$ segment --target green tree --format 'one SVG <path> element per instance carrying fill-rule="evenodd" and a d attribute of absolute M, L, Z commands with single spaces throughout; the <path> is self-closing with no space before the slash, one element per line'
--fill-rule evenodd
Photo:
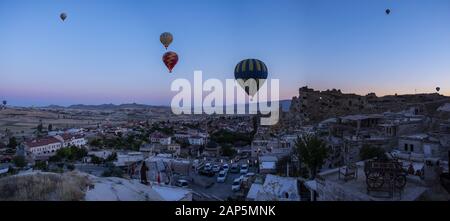
<path fill-rule="evenodd" d="M 117 160 L 117 153 L 115 152 L 113 153 L 107 157 L 105 161 L 108 162 L 112 162 Z"/>
<path fill-rule="evenodd" d="M 75 146 L 71 146 L 71 147 L 62 148 L 57 150 L 55 155 L 49 159 L 53 162 L 58 162 L 64 160 L 70 161 L 72 162 L 81 160 L 83 157 L 87 156 L 87 150 L 84 148 L 79 148 Z"/>
<path fill-rule="evenodd" d="M 37 127 L 37 131 L 40 133 L 42 133 L 43 129 L 43 127 L 42 123 L 39 123 Z"/>
<path fill-rule="evenodd" d="M 231 157 L 235 155 L 236 154 L 236 150 L 230 145 L 229 144 L 226 144 L 222 145 L 222 155 L 225 156 Z"/>
<path fill-rule="evenodd" d="M 97 164 L 101 164 L 103 163 L 103 159 L 98 157 L 94 155 L 92 155 L 91 158 L 91 163 L 95 164 L 99 165 Z"/>
<path fill-rule="evenodd" d="M 67 167 L 67 169 L 71 171 L 75 169 L 75 166 L 72 164 L 68 164 Z"/>
<path fill-rule="evenodd" d="M 301 162 L 305 164 L 310 172 L 311 178 L 313 180 L 316 176 L 318 171 L 323 164 L 325 160 L 328 156 L 328 149 L 324 141 L 315 135 L 307 135 L 300 137 L 298 137 L 295 143 L 296 147 L 296 151 Z"/>
<path fill-rule="evenodd" d="M 276 168 L 277 174 L 279 174 L 286 175 L 287 171 L 287 167 L 288 165 L 292 165 L 291 161 L 291 157 L 289 154 L 288 156 L 284 156 L 277 161 L 276 164 Z"/>
<path fill-rule="evenodd" d="M 103 145 L 103 143 L 101 139 L 94 139 L 88 143 L 92 146 L 97 147 L 102 147 Z"/>
<path fill-rule="evenodd" d="M 14 164 L 18 167 L 22 168 L 26 166 L 27 164 L 26 160 L 24 156 L 15 156 L 12 161 L 13 161 Z"/>
<path fill-rule="evenodd" d="M 14 137 L 10 137 L 9 140 L 9 142 L 7 146 L 10 148 L 16 148 L 18 144 L 16 138 Z"/>
<path fill-rule="evenodd" d="M 361 149 L 360 150 L 359 155 L 362 161 L 363 160 L 371 159 L 373 158 L 384 159 L 386 158 L 385 151 L 383 148 L 373 146 L 369 145 L 363 145 Z"/>
<path fill-rule="evenodd" d="M 44 161 L 37 161 L 34 166 L 34 169 L 45 171 L 48 170 L 48 167 L 46 162 Z"/>
<path fill-rule="evenodd" d="M 113 166 L 114 167 L 110 167 L 102 173 L 102 176 L 105 177 L 117 177 L 122 178 L 123 176 L 123 170 L 117 167 Z"/>

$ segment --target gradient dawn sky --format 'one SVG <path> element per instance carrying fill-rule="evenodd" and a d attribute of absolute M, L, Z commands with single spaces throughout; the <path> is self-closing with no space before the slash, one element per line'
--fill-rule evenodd
<path fill-rule="evenodd" d="M 287 100 L 298 94 L 298 88 L 305 85 L 318 89 L 338 88 L 345 92 L 364 94 L 375 91 L 378 95 L 410 93 L 434 92 L 436 86 L 442 87 L 441 92 L 450 96 L 450 0 L 175 0 L 0 0 L 0 100 L 7 99 L 11 105 L 85 104 L 120 103 L 134 102 L 167 106 L 176 93 L 170 91 L 171 82 L 177 78 L 193 79 L 194 70 L 202 70 L 204 78 L 232 79 L 235 66 L 241 59 L 256 58 L 265 62 L 269 70 L 269 78 L 279 78 L 281 87 L 280 97 Z M 179 53 L 180 61 L 170 75 L 160 59 L 165 51 L 159 40 L 159 35 L 166 30 L 174 34 L 174 41 L 169 49 Z M 62 11 L 69 15 L 64 23 L 58 18 Z M 386 7 L 393 12 L 389 15 L 385 14 Z"/>

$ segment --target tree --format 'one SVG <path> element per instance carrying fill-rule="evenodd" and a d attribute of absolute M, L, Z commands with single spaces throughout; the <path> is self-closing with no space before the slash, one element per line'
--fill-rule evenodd
<path fill-rule="evenodd" d="M 16 166 L 21 168 L 26 166 L 27 164 L 26 160 L 24 156 L 15 156 L 12 161 L 13 161 L 13 162 Z"/>
<path fill-rule="evenodd" d="M 325 160 L 328 156 L 328 150 L 324 141 L 315 135 L 304 135 L 306 136 L 298 137 L 295 143 L 296 151 L 301 162 L 305 164 L 308 168 L 310 172 L 311 179 L 315 179 L 317 172 L 323 164 Z"/>
<path fill-rule="evenodd" d="M 46 162 L 44 161 L 37 161 L 34 166 L 34 169 L 45 171 L 48 170 L 48 167 Z"/>
<path fill-rule="evenodd" d="M 91 158 L 91 163 L 96 164 L 96 165 L 101 164 L 103 163 L 103 159 L 98 157 L 94 155 L 92 155 Z"/>
<path fill-rule="evenodd" d="M 54 125 L 50 124 L 48 126 L 48 131 L 52 131 L 53 130 L 53 126 Z"/>
<path fill-rule="evenodd" d="M 37 130 L 40 134 L 42 132 L 43 128 L 42 122 L 40 122 L 37 127 Z"/>
<path fill-rule="evenodd" d="M 67 169 L 71 171 L 75 169 L 75 166 L 72 164 L 68 164 L 67 167 Z"/>
<path fill-rule="evenodd" d="M 82 159 L 83 157 L 87 156 L 87 150 L 84 148 L 79 148 L 75 146 L 71 146 L 71 147 L 62 148 L 57 150 L 55 155 L 50 158 L 49 160 L 53 162 L 57 162 L 65 160 L 73 162 L 74 161 L 78 161 Z"/>
<path fill-rule="evenodd" d="M 361 149 L 360 150 L 359 155 L 362 161 L 363 160 L 371 159 L 373 158 L 384 159 L 386 158 L 385 151 L 383 148 L 373 146 L 369 145 L 363 145 Z"/>
<path fill-rule="evenodd" d="M 117 167 L 113 166 L 114 167 L 110 167 L 102 173 L 102 176 L 105 177 L 117 177 L 122 178 L 123 176 L 123 170 Z"/>
<path fill-rule="evenodd" d="M 222 155 L 225 156 L 231 157 L 235 155 L 236 154 L 236 150 L 230 145 L 229 144 L 226 144 L 222 145 Z"/>
<path fill-rule="evenodd" d="M 92 139 L 94 140 L 90 141 L 90 145 L 96 147 L 102 147 L 103 145 L 103 143 L 101 139 Z"/>
<path fill-rule="evenodd" d="M 292 165 L 291 161 L 291 157 L 289 154 L 288 156 L 284 156 L 277 161 L 276 164 L 276 168 L 277 174 L 287 175 L 287 167 L 288 165 Z M 291 172 L 290 175 L 292 172 L 291 170 Z"/>
<path fill-rule="evenodd" d="M 105 161 L 108 162 L 112 162 L 117 160 L 117 153 L 115 152 L 113 153 L 107 157 Z"/>
<path fill-rule="evenodd" d="M 17 147 L 18 144 L 16 139 L 15 137 L 11 137 L 9 138 L 9 142 L 7 146 L 7 147 L 12 148 L 12 149 Z"/>

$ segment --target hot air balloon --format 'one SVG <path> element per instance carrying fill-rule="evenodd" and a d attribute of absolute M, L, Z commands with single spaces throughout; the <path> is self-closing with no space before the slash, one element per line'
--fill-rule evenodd
<path fill-rule="evenodd" d="M 440 87 L 436 87 L 436 91 L 439 92 L 440 91 Z"/>
<path fill-rule="evenodd" d="M 388 16 L 391 12 L 391 10 L 390 9 L 386 9 L 386 11 L 385 11 Z"/>
<path fill-rule="evenodd" d="M 61 12 L 60 17 L 62 20 L 63 21 L 65 21 L 66 17 L 67 19 L 67 14 L 66 13 L 62 13 Z"/>
<path fill-rule="evenodd" d="M 170 73 L 172 73 L 172 69 L 174 68 L 178 61 L 178 56 L 175 52 L 169 51 L 170 52 L 166 52 L 163 56 L 163 59 L 162 59 L 164 63 L 167 67 L 168 68 Z"/>
<path fill-rule="evenodd" d="M 2 102 L 5 107 L 7 103 L 7 102 L 8 101 L 4 100 Z"/>
<path fill-rule="evenodd" d="M 165 32 L 160 35 L 160 40 L 162 44 L 163 44 L 166 49 L 166 51 L 169 46 L 173 41 L 173 36 L 172 34 L 168 32 Z"/>
<path fill-rule="evenodd" d="M 241 87 L 245 90 L 247 94 L 253 97 L 264 83 L 268 75 L 268 71 L 266 65 L 261 61 L 257 59 L 245 59 L 238 63 L 235 69 L 235 77 Z M 256 88 L 251 88 L 250 89 L 248 85 L 244 85 L 244 81 L 250 80 L 248 79 L 254 79 L 256 82 Z M 240 78 L 243 81 L 239 81 Z"/>

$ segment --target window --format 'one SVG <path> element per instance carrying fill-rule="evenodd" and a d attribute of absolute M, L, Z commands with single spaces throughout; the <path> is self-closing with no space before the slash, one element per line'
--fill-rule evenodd
<path fill-rule="evenodd" d="M 404 150 L 407 151 L 408 151 L 408 144 L 405 143 L 404 146 Z"/>
<path fill-rule="evenodd" d="M 410 151 L 413 152 L 414 152 L 414 145 L 412 144 L 410 144 Z"/>

